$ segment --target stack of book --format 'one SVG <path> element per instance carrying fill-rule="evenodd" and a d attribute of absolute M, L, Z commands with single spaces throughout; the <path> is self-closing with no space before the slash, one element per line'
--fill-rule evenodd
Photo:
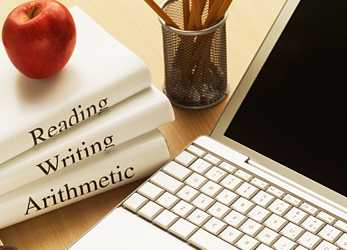
<path fill-rule="evenodd" d="M 169 159 L 169 152 L 164 138 L 158 130 L 159 126 L 174 119 L 173 110 L 167 98 L 152 86 L 149 71 L 140 59 L 117 41 L 77 7 L 73 7 L 71 11 L 77 27 L 77 44 L 73 55 L 69 63 L 61 73 L 50 79 L 38 81 L 23 77 L 11 64 L 1 43 L 0 46 L 0 112 L 1 116 L 0 135 L 0 229 L 8 226 L 59 208 L 141 178 L 152 173 Z"/>

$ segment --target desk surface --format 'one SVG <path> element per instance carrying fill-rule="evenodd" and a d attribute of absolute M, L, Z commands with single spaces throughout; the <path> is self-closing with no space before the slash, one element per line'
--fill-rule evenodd
<path fill-rule="evenodd" d="M 102 194 L 17 225 L 0 230 L 0 237 L 5 243 L 16 246 L 20 249 L 46 250 L 65 249 L 75 241 L 142 182 L 139 182 Z M 161 31 L 159 23 L 153 12 L 140 0 L 133 1 L 125 0 L 112 1 L 108 0 L 63 0 L 65 4 L 69 6 L 76 5 L 80 7 L 92 17 L 115 37 L 127 46 L 145 61 L 151 70 L 154 82 L 158 87 L 162 87 L 164 80 L 164 74 Z M 227 26 L 228 38 L 228 61 L 230 93 L 234 90 L 282 6 L 285 0 L 235 0 L 231 8 Z M 176 121 L 161 128 L 168 141 L 172 156 L 176 155 L 188 144 L 200 135 L 209 134 L 228 101 L 226 100 L 215 107 L 201 111 L 191 111 L 175 108 L 176 116 Z M 1 0 L 0 17 L 1 28 L 7 13 L 24 0 Z"/>

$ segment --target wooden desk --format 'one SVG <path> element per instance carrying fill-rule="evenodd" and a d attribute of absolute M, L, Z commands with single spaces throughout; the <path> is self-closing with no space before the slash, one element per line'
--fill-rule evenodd
<path fill-rule="evenodd" d="M 0 237 L 8 244 L 15 245 L 20 249 L 46 250 L 65 249 L 75 241 L 142 182 L 138 182 L 80 202 L 20 224 L 1 230 Z M 153 76 L 153 81 L 158 87 L 162 87 L 164 74 L 161 31 L 159 23 L 153 12 L 140 0 L 63 0 L 67 6 L 75 5 L 79 6 L 119 40 L 141 57 L 148 64 Z M 229 71 L 230 93 L 234 90 L 282 6 L 285 0 L 235 0 L 232 6 L 227 27 L 228 31 L 228 49 Z M 167 139 L 173 156 L 180 152 L 184 147 L 201 134 L 209 134 L 214 126 L 227 101 L 225 101 L 216 107 L 201 111 L 189 111 L 176 108 L 176 121 L 161 128 Z M 0 5 L 0 19 L 1 27 L 7 13 L 24 0 L 1 0 Z M 1 213 L 0 217 L 7 216 Z"/>

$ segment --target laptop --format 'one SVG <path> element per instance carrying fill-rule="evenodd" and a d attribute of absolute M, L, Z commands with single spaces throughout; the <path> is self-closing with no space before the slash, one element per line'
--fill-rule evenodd
<path fill-rule="evenodd" d="M 248 250 L 256 249 L 261 250 L 271 249 L 290 250 L 317 249 L 322 250 L 347 249 L 347 161 L 345 144 L 347 140 L 346 78 L 347 36 L 346 20 L 347 2 L 340 0 L 331 2 L 288 0 L 284 5 L 231 99 L 212 134 L 198 138 L 173 160 L 164 166 L 129 196 L 97 225 L 77 242 L 70 249 L 102 249 L 135 250 L 143 249 L 188 250 L 198 249 L 215 250 L 237 249 Z"/>

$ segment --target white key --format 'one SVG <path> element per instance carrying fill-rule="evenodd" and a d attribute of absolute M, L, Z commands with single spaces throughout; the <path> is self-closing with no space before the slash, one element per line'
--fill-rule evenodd
<path fill-rule="evenodd" d="M 152 200 L 156 200 L 164 191 L 164 190 L 160 188 L 149 182 L 147 182 L 139 188 L 138 192 L 143 195 Z"/>
<path fill-rule="evenodd" d="M 245 199 L 246 198 L 240 197 L 233 205 L 232 203 L 232 208 L 241 213 L 246 214 L 247 214 L 254 205 L 255 204 L 250 201 Z"/>
<path fill-rule="evenodd" d="M 226 206 L 230 206 L 238 197 L 236 194 L 226 189 L 225 188 L 222 192 L 217 195 L 216 200 L 226 205 Z"/>
<path fill-rule="evenodd" d="M 221 185 L 233 191 L 235 191 L 235 190 L 242 182 L 243 181 L 239 178 L 232 175 L 228 175 L 221 181 Z"/>
<path fill-rule="evenodd" d="M 227 212 L 229 211 L 229 208 L 226 206 L 218 202 L 216 202 L 208 209 L 208 213 L 211 215 L 220 219 L 224 217 Z"/>
<path fill-rule="evenodd" d="M 244 222 L 240 228 L 241 231 L 253 237 L 263 228 L 263 226 L 251 219 L 248 219 L 245 223 Z"/>
<path fill-rule="evenodd" d="M 205 155 L 204 159 L 210 162 L 215 165 L 219 165 L 218 164 L 221 160 L 213 155 L 212 154 L 209 154 Z"/>
<path fill-rule="evenodd" d="M 279 215 L 282 216 L 289 210 L 291 206 L 287 203 L 281 200 L 277 199 L 267 208 L 274 213 Z"/>
<path fill-rule="evenodd" d="M 151 183 L 152 182 L 162 188 L 172 193 L 176 193 L 183 185 L 183 183 L 168 175 L 162 172 L 158 172 L 158 173 L 154 175 L 151 179 Z"/>
<path fill-rule="evenodd" d="M 209 179 L 214 181 L 215 182 L 220 182 L 220 180 L 226 176 L 227 172 L 224 172 L 226 171 L 219 169 L 221 168 L 213 167 L 205 174 L 205 177 L 209 178 Z"/>
<path fill-rule="evenodd" d="M 163 208 L 157 204 L 152 201 L 150 201 L 144 205 L 138 212 L 138 214 L 139 214 L 145 218 L 149 220 L 151 220 L 162 211 Z"/>
<path fill-rule="evenodd" d="M 204 156 L 206 152 L 200 148 L 193 145 L 190 145 L 187 149 L 191 152 L 200 157 Z"/>
<path fill-rule="evenodd" d="M 249 237 L 251 236 L 245 235 L 236 243 L 236 246 L 242 250 L 251 250 L 255 249 L 255 248 L 259 243 L 256 239 Z"/>
<path fill-rule="evenodd" d="M 185 240 L 198 228 L 193 224 L 186 220 L 182 218 L 181 218 L 173 224 L 168 230 L 177 236 Z"/>
<path fill-rule="evenodd" d="M 164 166 L 163 170 L 167 173 L 176 178 L 180 180 L 181 181 L 185 180 L 192 172 L 192 171 L 185 167 L 175 162 L 171 162 Z"/>
<path fill-rule="evenodd" d="M 285 236 L 294 241 L 296 241 L 299 237 L 304 231 L 302 228 L 292 223 L 288 223 L 281 231 L 281 234 Z"/>
<path fill-rule="evenodd" d="M 176 157 L 175 160 L 179 163 L 185 166 L 189 166 L 197 157 L 194 155 L 186 151 L 184 151 Z"/>
<path fill-rule="evenodd" d="M 158 203 L 162 206 L 168 209 L 172 208 L 174 204 L 178 201 L 178 198 L 175 196 L 167 192 L 165 192 L 162 196 L 161 195 L 157 201 L 157 203 Z"/>
<path fill-rule="evenodd" d="M 270 213 L 269 211 L 259 206 L 255 206 L 248 214 L 248 218 L 249 217 L 254 220 L 260 223 L 263 223 L 266 218 L 267 218 Z"/>
<path fill-rule="evenodd" d="M 257 236 L 257 239 L 262 242 L 268 245 L 272 245 L 276 240 L 279 236 L 279 234 L 268 228 L 264 228 Z"/>
<path fill-rule="evenodd" d="M 281 190 L 273 186 L 271 186 L 267 189 L 267 193 L 268 192 L 273 195 L 279 198 L 282 198 L 284 196 L 284 192 Z"/>
<path fill-rule="evenodd" d="M 254 178 L 251 180 L 251 184 L 252 184 L 257 187 L 263 190 L 265 190 L 269 185 L 268 183 L 264 181 L 259 179 L 260 178 Z"/>
<path fill-rule="evenodd" d="M 218 166 L 231 174 L 235 172 L 237 168 L 234 166 L 228 163 L 224 162 L 223 162 Z"/>
<path fill-rule="evenodd" d="M 204 225 L 203 228 L 210 232 L 216 235 L 217 235 L 223 230 L 226 225 L 225 223 L 213 217 L 207 221 Z"/>
<path fill-rule="evenodd" d="M 287 238 L 282 236 L 279 240 L 277 240 L 273 246 L 275 249 L 280 250 L 290 250 L 294 248 L 296 244 L 292 241 Z"/>
<path fill-rule="evenodd" d="M 205 212 L 199 209 L 195 209 L 194 212 L 189 215 L 187 219 L 191 222 L 198 226 L 200 226 L 205 223 L 210 216 Z"/>
<path fill-rule="evenodd" d="M 195 161 L 190 167 L 190 169 L 202 175 L 206 173 L 208 169 L 213 165 L 208 162 L 202 159 L 199 159 Z"/>
<path fill-rule="evenodd" d="M 322 211 L 318 213 L 317 218 L 318 218 L 324 221 L 329 224 L 333 224 L 334 223 L 336 219 L 334 217 L 327 213 L 323 211 Z"/>
<path fill-rule="evenodd" d="M 191 201 L 197 196 L 198 192 L 198 191 L 191 187 L 186 185 L 186 186 L 183 187 L 177 194 L 177 196 L 184 200 L 189 202 Z"/>
<path fill-rule="evenodd" d="M 310 216 L 302 223 L 302 227 L 307 230 L 315 234 L 323 227 L 324 223 L 324 222 L 312 216 Z"/>
<path fill-rule="evenodd" d="M 275 214 L 273 214 L 264 222 L 264 226 L 265 225 L 273 230 L 278 232 L 287 222 L 286 220 L 279 216 Z"/>
<path fill-rule="evenodd" d="M 178 216 L 170 211 L 165 209 L 153 220 L 154 223 L 165 229 L 168 229 L 172 224 L 174 222 L 179 218 Z"/>
<path fill-rule="evenodd" d="M 326 225 L 319 233 L 318 235 L 324 239 L 330 242 L 335 242 L 336 240 L 342 233 L 341 231 L 330 225 Z"/>
<path fill-rule="evenodd" d="M 339 239 L 339 240 L 336 241 L 336 245 L 341 248 L 345 250 L 347 250 L 347 234 L 343 234 Z"/>
<path fill-rule="evenodd" d="M 234 227 L 237 228 L 246 220 L 246 217 L 238 212 L 233 210 L 233 211 L 230 212 L 224 219 L 225 222 Z"/>
<path fill-rule="evenodd" d="M 300 224 L 308 215 L 308 214 L 300 209 L 293 207 L 285 216 L 286 219 L 296 224 Z"/>
<path fill-rule="evenodd" d="M 237 248 L 236 248 L 224 241 L 215 236 L 208 232 L 202 229 L 200 229 L 192 235 L 188 241 L 188 242 L 197 247 L 204 250 L 237 250 Z"/>
<path fill-rule="evenodd" d="M 303 210 L 308 213 L 312 215 L 315 215 L 317 213 L 318 209 L 307 203 L 304 203 L 299 207 Z"/>
<path fill-rule="evenodd" d="M 275 198 L 274 196 L 267 193 L 263 191 L 259 191 L 252 199 L 252 201 L 253 201 L 257 204 L 261 206 L 266 208 Z"/>
<path fill-rule="evenodd" d="M 336 227 L 341 230 L 347 233 L 347 224 L 345 222 L 338 220 L 339 221 L 335 222 L 335 227 Z"/>
<path fill-rule="evenodd" d="M 289 194 L 288 194 L 282 199 L 285 201 L 294 206 L 298 206 L 303 202 L 300 199 L 293 196 Z"/>
<path fill-rule="evenodd" d="M 202 210 L 206 210 L 214 201 L 213 199 L 209 197 L 204 194 L 199 194 L 198 197 L 195 198 L 192 203 L 194 205 Z"/>
<path fill-rule="evenodd" d="M 330 243 L 326 241 L 324 241 L 320 243 L 316 248 L 316 250 L 338 250 L 338 248 Z"/>
<path fill-rule="evenodd" d="M 240 231 L 232 227 L 228 226 L 220 235 L 221 238 L 230 243 L 233 244 L 243 235 Z"/>
<path fill-rule="evenodd" d="M 188 203 L 182 200 L 181 200 L 172 208 L 172 212 L 173 212 L 182 217 L 186 217 L 193 209 L 194 207 Z"/>
<path fill-rule="evenodd" d="M 235 176 L 236 176 L 246 181 L 249 181 L 253 178 L 252 175 L 251 175 L 246 172 L 242 170 L 239 170 L 235 172 Z"/>
<path fill-rule="evenodd" d="M 209 181 L 204 185 L 202 186 L 201 191 L 202 192 L 206 194 L 211 197 L 215 197 L 219 192 L 222 188 L 221 186 L 211 181 Z"/>
<path fill-rule="evenodd" d="M 255 193 L 259 191 L 259 189 L 252 185 L 248 183 L 244 182 L 236 191 L 236 193 L 246 198 L 246 199 L 250 199 Z"/>
<path fill-rule="evenodd" d="M 314 248 L 320 240 L 321 239 L 317 236 L 309 232 L 306 232 L 299 238 L 298 243 L 305 247 L 309 249 L 314 249 Z"/>
<path fill-rule="evenodd" d="M 123 204 L 124 206 L 128 208 L 134 212 L 135 212 L 141 207 L 149 200 L 147 199 L 141 195 L 137 193 L 133 193 Z"/>
<path fill-rule="evenodd" d="M 196 173 L 194 173 L 186 179 L 185 183 L 193 187 L 194 188 L 198 189 L 201 188 L 201 187 L 207 180 L 208 179 Z"/>
<path fill-rule="evenodd" d="M 271 250 L 273 249 L 269 247 L 264 244 L 259 245 L 256 249 L 257 250 Z"/>

